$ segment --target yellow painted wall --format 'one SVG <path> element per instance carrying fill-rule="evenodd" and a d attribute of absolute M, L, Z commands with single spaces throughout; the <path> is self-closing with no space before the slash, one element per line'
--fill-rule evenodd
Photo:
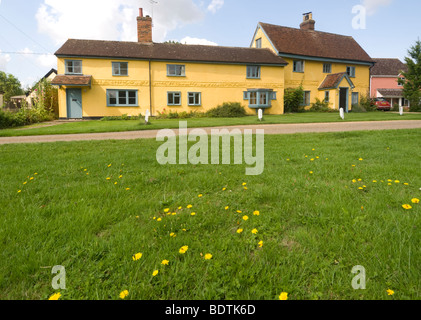
<path fill-rule="evenodd" d="M 254 109 L 248 108 L 248 101 L 243 99 L 243 92 L 249 89 L 265 88 L 272 89 L 277 92 L 277 100 L 272 101 L 272 107 L 265 112 L 269 114 L 283 114 L 284 71 L 282 66 L 261 66 L 261 79 L 247 79 L 247 65 L 236 65 L 193 63 L 178 63 L 186 66 L 186 77 L 167 77 L 167 64 L 175 64 L 177 63 L 157 62 L 152 61 L 151 65 L 152 93 L 152 105 L 153 115 L 164 110 L 182 112 L 198 111 L 203 112 L 226 102 L 242 102 L 249 114 L 255 114 Z M 149 62 L 134 60 L 84 59 L 77 59 L 82 61 L 82 74 L 93 76 L 91 88 L 82 88 L 82 101 L 83 117 L 119 116 L 124 114 L 133 115 L 145 114 L 146 110 L 150 108 L 149 79 Z M 134 89 L 138 90 L 139 107 L 107 107 L 106 94 L 106 89 Z M 129 76 L 124 77 L 112 76 L 112 61 L 129 62 Z M 182 106 L 167 106 L 167 95 L 169 91 L 181 92 Z M 64 86 L 59 90 L 60 118 L 67 118 L 66 93 Z M 202 92 L 202 106 L 188 106 L 188 92 Z M 65 58 L 58 58 L 58 74 L 65 74 Z"/>

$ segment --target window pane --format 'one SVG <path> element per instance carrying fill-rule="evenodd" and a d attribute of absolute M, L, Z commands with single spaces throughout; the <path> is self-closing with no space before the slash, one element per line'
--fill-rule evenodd
<path fill-rule="evenodd" d="M 119 96 L 119 104 L 121 105 L 123 105 L 127 104 L 127 92 L 125 91 L 119 91 L 118 98 Z"/>
<path fill-rule="evenodd" d="M 177 93 L 175 94 L 174 95 L 174 105 L 180 105 L 181 103 L 181 95 Z"/>
<path fill-rule="evenodd" d="M 175 75 L 176 71 L 175 73 L 175 65 L 168 65 L 168 75 Z"/>
<path fill-rule="evenodd" d="M 73 64 L 73 73 L 80 73 L 78 74 L 82 73 L 82 62 L 80 61 L 74 61 Z"/>
<path fill-rule="evenodd" d="M 250 104 L 252 105 L 256 105 L 257 103 L 257 92 L 250 92 Z"/>
<path fill-rule="evenodd" d="M 260 92 L 260 99 L 259 104 L 262 105 L 267 105 L 267 93 L 265 92 Z"/>
<path fill-rule="evenodd" d="M 125 76 L 129 75 L 128 74 L 128 63 L 120 63 L 120 75 Z"/>
<path fill-rule="evenodd" d="M 117 95 L 116 91 L 109 91 L 108 96 L 109 94 L 109 104 L 112 105 L 116 105 L 117 103 Z"/>
<path fill-rule="evenodd" d="M 119 65 L 117 63 L 113 63 L 113 75 L 118 75 L 120 74 Z"/>

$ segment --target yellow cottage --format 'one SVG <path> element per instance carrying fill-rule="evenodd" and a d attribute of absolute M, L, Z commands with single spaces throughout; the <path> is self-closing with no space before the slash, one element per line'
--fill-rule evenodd
<path fill-rule="evenodd" d="M 313 20 L 312 13 L 306 13 L 299 29 L 274 25 L 259 22 L 251 44 L 255 48 L 268 48 L 288 63 L 285 69 L 285 88 L 295 88 L 301 85 L 305 92 L 302 103 L 307 107 L 317 99 L 329 101 L 330 108 L 336 109 L 343 108 L 347 112 L 352 109 L 352 105 L 357 104 L 362 96 L 369 96 L 370 69 L 375 63 L 370 57 L 352 37 L 317 31 L 315 29 L 315 20 Z"/>
<path fill-rule="evenodd" d="M 241 102 L 251 115 L 259 108 L 265 109 L 268 114 L 283 114 L 284 67 L 288 64 L 269 49 L 244 48 L 160 43 L 152 43 L 152 19 L 148 16 L 144 17 L 141 8 L 138 20 L 138 42 L 83 40 L 70 39 L 55 53 L 58 59 L 58 74 L 52 83 L 59 86 L 59 117 L 69 119 L 89 119 L 107 116 L 136 115 L 145 115 L 147 109 L 151 115 L 156 115 L 160 112 L 169 111 L 175 112 L 206 111 L 225 102 Z"/>

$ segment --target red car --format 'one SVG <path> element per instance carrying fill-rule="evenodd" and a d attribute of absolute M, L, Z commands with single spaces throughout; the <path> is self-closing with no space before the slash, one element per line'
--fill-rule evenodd
<path fill-rule="evenodd" d="M 377 108 L 377 110 L 382 111 L 390 111 L 392 108 L 391 104 L 386 100 L 383 98 L 376 98 L 375 97 L 374 102 Z"/>

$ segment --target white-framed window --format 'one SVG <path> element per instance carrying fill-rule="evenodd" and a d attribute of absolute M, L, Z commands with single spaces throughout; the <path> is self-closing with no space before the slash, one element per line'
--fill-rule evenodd
<path fill-rule="evenodd" d="M 256 44 L 256 48 L 262 48 L 262 38 L 258 38 L 260 39 L 256 39 L 255 44 Z"/>
<path fill-rule="evenodd" d="M 347 69 L 347 73 L 349 77 L 355 77 L 356 73 L 356 68 L 352 66 L 348 66 Z"/>
<path fill-rule="evenodd" d="M 115 76 L 128 76 L 128 62 L 112 62 L 112 75 Z"/>
<path fill-rule="evenodd" d="M 353 92 L 352 95 L 352 105 L 357 105 L 359 102 L 359 93 L 357 92 Z"/>
<path fill-rule="evenodd" d="M 398 82 L 398 86 L 402 87 L 405 85 L 402 83 Z M 401 79 L 403 81 L 407 80 L 403 77 L 399 77 L 399 79 Z"/>
<path fill-rule="evenodd" d="M 167 92 L 167 105 L 170 106 L 180 106 L 181 104 L 181 92 Z"/>
<path fill-rule="evenodd" d="M 332 64 L 328 63 L 325 63 L 323 66 L 323 73 L 332 73 Z"/>
<path fill-rule="evenodd" d="M 123 107 L 130 107 L 134 106 L 137 107 L 138 105 L 138 90 L 126 90 L 108 89 L 107 92 L 107 106 L 110 107 L 116 107 L 114 106 Z"/>
<path fill-rule="evenodd" d="M 260 79 L 260 76 L 261 70 L 260 66 L 247 66 L 247 78 L 250 79 Z"/>
<path fill-rule="evenodd" d="M 191 106 L 200 106 L 201 104 L 201 93 L 199 92 L 189 92 L 188 95 L 188 105 Z"/>
<path fill-rule="evenodd" d="M 294 60 L 293 63 L 293 72 L 303 73 L 304 71 L 304 61 L 302 60 Z"/>
<path fill-rule="evenodd" d="M 65 60 L 65 73 L 68 74 L 76 74 L 81 75 L 82 73 L 82 61 L 80 60 Z"/>
<path fill-rule="evenodd" d="M 186 76 L 185 75 L 185 65 L 178 65 L 168 64 L 167 67 L 167 76 L 182 77 Z"/>

